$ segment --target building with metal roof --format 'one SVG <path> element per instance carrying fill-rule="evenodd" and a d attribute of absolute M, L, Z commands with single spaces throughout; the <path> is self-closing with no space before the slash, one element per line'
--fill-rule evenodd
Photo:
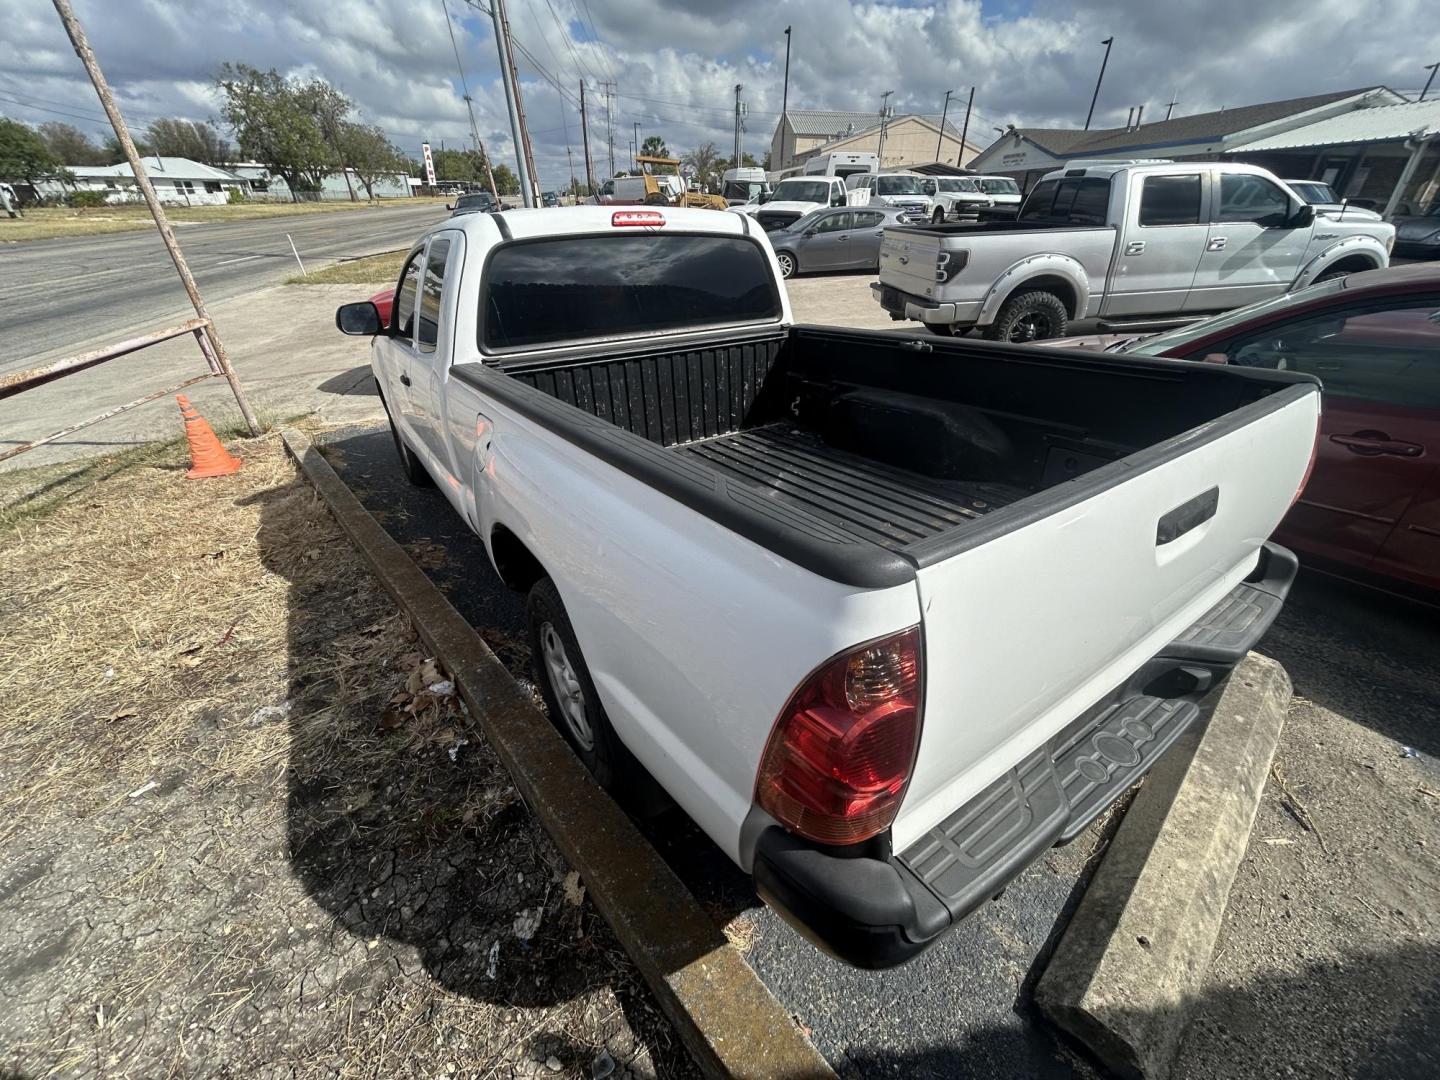
<path fill-rule="evenodd" d="M 799 167 L 805 160 L 818 154 L 836 151 L 864 152 L 882 154 L 881 168 L 892 168 L 937 160 L 937 151 L 943 164 L 962 165 L 978 152 L 978 146 L 971 140 L 961 141 L 962 129 L 953 121 L 954 113 L 945 119 L 942 134 L 940 114 L 900 114 L 884 121 L 883 155 L 881 143 L 882 124 L 878 112 L 852 112 L 791 110 L 786 112 L 777 125 L 771 144 L 771 170 L 777 172 Z"/>

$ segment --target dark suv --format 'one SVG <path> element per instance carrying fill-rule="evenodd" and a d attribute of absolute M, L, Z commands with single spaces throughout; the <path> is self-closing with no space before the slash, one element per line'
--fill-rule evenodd
<path fill-rule="evenodd" d="M 453 205 L 446 205 L 452 212 L 452 216 L 481 212 L 487 213 L 496 211 L 499 207 L 494 197 L 489 192 L 473 192 L 460 196 Z"/>

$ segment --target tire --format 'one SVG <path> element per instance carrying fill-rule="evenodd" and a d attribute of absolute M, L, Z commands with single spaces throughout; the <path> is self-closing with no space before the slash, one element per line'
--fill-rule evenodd
<path fill-rule="evenodd" d="M 548 576 L 531 587 L 528 603 L 529 640 L 536 679 L 552 722 L 599 784 L 633 813 L 653 814 L 672 805 L 665 793 L 624 746 L 608 720 L 558 592 Z"/>
<path fill-rule="evenodd" d="M 1313 284 L 1317 284 L 1328 281 L 1341 279 L 1350 275 L 1354 271 L 1340 269 L 1327 271 L 1316 278 Z"/>
<path fill-rule="evenodd" d="M 382 394 L 382 407 L 384 407 L 402 472 L 411 484 L 418 487 L 434 487 L 434 481 L 423 464 L 403 441 L 385 400 Z"/>
<path fill-rule="evenodd" d="M 945 211 L 943 207 L 937 206 L 934 210 L 931 219 L 932 224 L 937 225 L 942 225 L 945 221 Z"/>
<path fill-rule="evenodd" d="M 1035 290 L 1019 293 L 1006 300 L 992 324 L 984 329 L 984 336 L 991 340 L 1010 342 L 1030 342 L 1065 336 L 1068 323 L 1068 313 L 1062 301 L 1052 293 Z"/>
<path fill-rule="evenodd" d="M 783 279 L 793 278 L 798 271 L 797 261 L 792 253 L 783 250 L 775 252 L 778 265 Z"/>

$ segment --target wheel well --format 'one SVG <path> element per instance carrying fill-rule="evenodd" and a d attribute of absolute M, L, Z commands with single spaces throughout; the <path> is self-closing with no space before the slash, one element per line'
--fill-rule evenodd
<path fill-rule="evenodd" d="M 1335 262 L 1324 267 L 1316 276 L 1317 278 L 1323 275 L 1338 271 L 1351 272 L 1360 272 L 1379 268 L 1379 262 L 1371 256 L 1364 254 L 1353 254 L 1340 259 Z"/>
<path fill-rule="evenodd" d="M 1005 298 L 1005 303 L 1018 294 L 1031 291 L 1042 291 L 1049 292 L 1057 296 L 1065 307 L 1069 318 L 1077 318 L 1078 297 L 1072 284 L 1062 277 L 1049 275 L 1042 275 L 1025 281 L 1016 286 Z"/>
<path fill-rule="evenodd" d="M 518 592 L 527 592 L 538 581 L 548 575 L 542 565 L 518 537 L 503 525 L 495 525 L 492 530 L 490 540 L 492 560 L 503 583 L 509 588 Z"/>

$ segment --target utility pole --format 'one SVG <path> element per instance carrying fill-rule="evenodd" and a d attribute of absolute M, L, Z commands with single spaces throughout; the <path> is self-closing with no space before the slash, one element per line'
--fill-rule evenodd
<path fill-rule="evenodd" d="M 1426 66 L 1430 74 L 1420 95 L 1417 101 L 1424 101 L 1429 90 L 1436 76 L 1437 68 L 1440 68 L 1440 61 Z"/>
<path fill-rule="evenodd" d="M 935 160 L 937 163 L 940 161 L 943 142 L 945 124 L 948 113 L 948 104 L 950 99 L 954 92 L 953 90 L 947 90 L 945 96 L 939 128 L 940 133 L 937 139 L 937 144 Z"/>
<path fill-rule="evenodd" d="M 888 99 L 896 91 L 892 89 L 882 92 L 882 101 L 879 115 L 880 125 L 877 159 L 879 169 L 884 167 L 883 155 L 886 136 L 888 105 Z"/>
<path fill-rule="evenodd" d="M 442 0 L 442 5 L 457 65 L 457 69 L 462 85 L 462 93 L 467 109 L 472 138 L 477 152 L 480 156 L 484 166 L 491 193 L 499 205 L 499 194 L 495 182 L 492 168 L 479 135 L 473 108 L 473 100 L 468 90 L 448 8 L 448 0 Z"/>
<path fill-rule="evenodd" d="M 1115 37 L 1111 36 L 1101 42 L 1106 48 L 1104 56 L 1090 107 L 1084 127 L 1085 131 L 1089 129 L 1098 96 L 1113 42 Z"/>
<path fill-rule="evenodd" d="M 788 88 L 792 26 L 787 26 L 784 32 L 786 39 L 786 53 L 782 96 L 781 133 L 780 160 L 771 162 L 773 168 L 778 169 L 785 167 L 786 160 L 785 137 L 786 116 L 788 109 Z"/>
<path fill-rule="evenodd" d="M 734 116 L 733 161 L 732 168 L 738 168 L 740 164 L 741 148 L 742 110 L 741 93 L 743 88 L 743 84 L 736 84 L 734 88 L 735 95 Z"/>
<path fill-rule="evenodd" d="M 197 334 L 197 340 L 212 370 L 227 380 L 251 435 L 260 435 L 262 430 L 247 400 L 218 333 L 148 176 L 109 86 L 69 0 L 52 0 L 75 51 L 88 74 L 142 194 L 151 212 L 166 248 L 198 317 L 206 322 L 202 334 Z"/>
<path fill-rule="evenodd" d="M 605 94 L 605 102 L 608 156 L 610 177 L 616 174 L 614 156 L 613 121 L 612 94 L 616 84 L 611 81 L 602 81 L 601 85 Z"/>
<path fill-rule="evenodd" d="M 1179 102 L 1175 99 L 1178 91 L 1172 92 L 1172 100 L 1167 105 L 1167 111 L 1165 119 L 1168 121 L 1171 117 L 1174 108 Z"/>
<path fill-rule="evenodd" d="M 508 19 L 505 12 L 504 0 L 492 0 L 491 11 L 499 52 L 500 65 L 516 152 L 517 163 L 524 207 L 534 207 L 536 203 L 534 184 L 533 159 L 525 126 L 519 82 L 510 47 Z"/>
<path fill-rule="evenodd" d="M 639 125 L 638 121 L 633 121 L 634 157 L 638 158 L 641 152 L 641 142 L 639 134 Z M 635 163 L 638 168 L 638 162 Z"/>
<path fill-rule="evenodd" d="M 568 191 L 573 200 L 577 196 L 576 187 L 576 180 L 574 171 L 573 156 L 572 148 L 567 144 L 567 161 L 569 165 L 570 185 Z"/>
<path fill-rule="evenodd" d="M 959 156 L 957 156 L 957 165 L 963 165 L 963 156 L 968 146 L 967 138 L 975 94 L 976 87 L 972 85 L 967 106 L 964 123 L 962 128 L 961 149 Z"/>
<path fill-rule="evenodd" d="M 596 193 L 594 181 L 588 126 L 588 115 L 586 107 L 585 86 L 583 78 L 580 82 L 580 109 L 587 188 L 592 196 Z"/>

